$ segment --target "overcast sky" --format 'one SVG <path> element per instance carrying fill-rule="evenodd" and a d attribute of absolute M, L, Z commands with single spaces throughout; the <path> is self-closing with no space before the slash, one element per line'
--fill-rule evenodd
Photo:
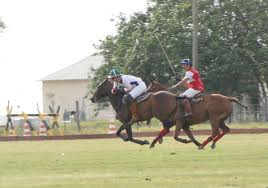
<path fill-rule="evenodd" d="M 36 105 L 37 101 L 42 107 L 42 86 L 39 80 L 52 73 L 73 64 L 91 54 L 95 51 L 92 45 L 96 44 L 108 34 L 113 34 L 115 30 L 114 22 L 109 21 L 112 18 L 116 18 L 120 12 L 130 15 L 134 12 L 146 10 L 146 0 L 22 0 L 0 0 L 0 16 L 8 28 L 2 33 L 0 33 L 0 62 L 1 66 L 0 71 L 0 115 L 5 115 L 6 111 L 7 101 L 10 100 L 15 112 L 19 112 L 24 111 L 30 113 L 36 112 Z"/>

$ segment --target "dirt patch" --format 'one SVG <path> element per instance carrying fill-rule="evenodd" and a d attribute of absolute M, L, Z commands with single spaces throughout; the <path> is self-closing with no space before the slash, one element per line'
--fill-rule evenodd
<path fill-rule="evenodd" d="M 114 134 L 81 134 L 79 135 L 72 135 L 52 136 L 4 136 L 0 137 L 0 141 L 33 141 L 52 140 L 65 140 L 86 139 L 104 139 L 119 138 Z M 227 134 L 261 134 L 268 133 L 268 128 L 254 128 L 250 129 L 231 129 L 231 132 Z M 132 135 L 135 137 L 156 137 L 158 134 L 158 132 L 137 132 Z M 211 130 L 192 130 L 193 134 L 196 135 L 209 135 L 211 134 Z M 166 136 L 173 136 L 174 131 L 172 131 Z M 181 135 L 185 135 L 185 134 L 182 130 Z"/>

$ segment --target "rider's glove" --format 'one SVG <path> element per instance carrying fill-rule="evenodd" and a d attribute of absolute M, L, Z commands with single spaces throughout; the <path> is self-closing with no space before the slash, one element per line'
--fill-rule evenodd
<path fill-rule="evenodd" d="M 122 91 L 120 92 L 125 92 L 125 88 L 124 85 L 120 84 L 117 86 L 117 90 Z"/>

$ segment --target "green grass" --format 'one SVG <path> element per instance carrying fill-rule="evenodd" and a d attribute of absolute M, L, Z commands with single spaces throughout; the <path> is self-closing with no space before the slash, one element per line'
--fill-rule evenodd
<path fill-rule="evenodd" d="M 260 135 L 226 135 L 218 144 L 216 150 L 212 150 L 208 147 L 204 150 L 197 150 L 195 146 L 191 144 L 186 145 L 175 142 L 171 137 L 165 139 L 162 145 L 158 145 L 153 149 L 149 149 L 148 146 L 141 146 L 130 143 L 125 143 L 118 139 L 88 140 L 58 141 L 22 142 L 0 142 L 0 188 L 121 188 L 175 188 L 179 187 L 190 188 L 268 188 L 268 142 L 267 134 Z M 201 141 L 206 137 L 196 137 Z"/>

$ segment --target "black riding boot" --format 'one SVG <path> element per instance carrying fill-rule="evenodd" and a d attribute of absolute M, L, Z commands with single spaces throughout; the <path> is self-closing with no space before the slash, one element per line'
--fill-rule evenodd
<path fill-rule="evenodd" d="M 132 103 L 134 99 L 133 98 L 130 94 L 125 94 L 122 99 L 122 102 L 127 105 L 128 109 Z"/>

